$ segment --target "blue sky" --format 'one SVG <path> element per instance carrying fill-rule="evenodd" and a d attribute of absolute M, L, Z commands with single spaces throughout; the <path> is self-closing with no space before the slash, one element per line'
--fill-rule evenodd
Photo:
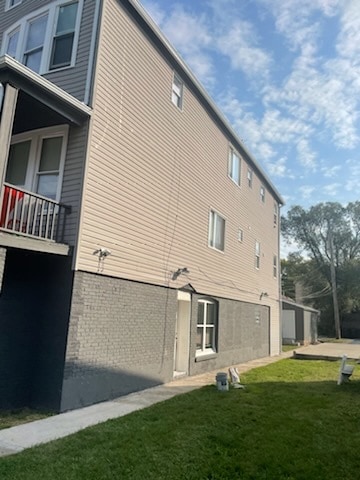
<path fill-rule="evenodd" d="M 360 0 L 142 0 L 141 3 L 192 70 L 233 126 L 239 136 L 264 168 L 287 203 L 283 213 L 292 205 L 310 206 L 319 202 L 338 201 L 344 204 L 360 199 L 360 167 L 359 156 L 360 134 Z"/>

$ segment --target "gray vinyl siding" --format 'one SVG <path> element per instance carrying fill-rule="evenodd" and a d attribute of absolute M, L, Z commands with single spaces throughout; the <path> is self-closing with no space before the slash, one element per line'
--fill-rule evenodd
<path fill-rule="evenodd" d="M 93 25 L 95 6 L 95 0 L 85 0 L 83 6 L 79 40 L 78 45 L 76 59 L 76 65 L 72 68 L 67 68 L 45 74 L 44 77 L 72 95 L 80 101 L 84 101 L 85 97 L 85 91 L 89 59 Z"/>
<path fill-rule="evenodd" d="M 75 244 L 76 236 L 78 227 L 81 195 L 84 170 L 84 166 L 86 153 L 87 133 L 88 127 L 85 125 L 81 127 L 71 127 L 69 131 L 67 154 L 65 162 L 61 195 L 61 202 L 66 205 L 71 207 L 71 213 L 66 217 L 66 222 L 64 242 L 72 246 Z"/>
<path fill-rule="evenodd" d="M 82 12 L 79 41 L 76 58 L 76 63 L 74 67 L 65 68 L 45 74 L 43 76 L 81 101 L 84 101 L 86 83 L 91 41 L 96 0 L 84 0 Z M 26 0 L 19 5 L 5 12 L 5 0 L 0 0 L 0 41 L 3 42 L 3 33 L 15 23 L 23 17 L 53 2 L 46 0 Z"/>
<path fill-rule="evenodd" d="M 278 280 L 273 278 L 273 255 L 278 253 L 278 227 L 273 224 L 274 197 L 267 189 L 265 203 L 260 202 L 260 187 L 265 181 L 254 174 L 252 190 L 246 183 L 247 159 L 243 159 L 241 167 L 242 180 L 240 188 L 227 176 L 229 140 L 204 108 L 195 94 L 185 85 L 182 112 L 171 103 L 173 69 L 116 0 L 107 0 L 104 5 L 95 83 L 94 108 L 89 147 L 88 166 L 82 213 L 80 241 L 76 263 L 76 269 L 95 273 L 99 271 L 98 259 L 93 253 L 99 245 L 112 251 L 101 266 L 100 274 L 178 288 L 190 282 L 197 293 L 258 303 L 262 291 L 268 294 L 261 303 L 271 308 L 270 316 L 272 344 L 271 353 L 278 353 L 279 325 Z M 216 211 L 226 219 L 225 252 L 220 252 L 208 247 L 208 221 L 210 208 Z M 261 269 L 255 270 L 255 241 L 261 242 Z M 190 275 L 181 275 L 176 282 L 171 280 L 172 272 L 181 267 L 188 267 Z M 238 228 L 244 231 L 244 242 L 238 242 Z"/>

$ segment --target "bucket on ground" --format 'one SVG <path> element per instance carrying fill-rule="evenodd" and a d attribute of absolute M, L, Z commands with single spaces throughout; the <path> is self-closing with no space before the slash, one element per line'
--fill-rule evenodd
<path fill-rule="evenodd" d="M 229 389 L 228 377 L 226 372 L 220 372 L 216 374 L 216 381 L 217 389 L 220 391 L 228 391 Z"/>

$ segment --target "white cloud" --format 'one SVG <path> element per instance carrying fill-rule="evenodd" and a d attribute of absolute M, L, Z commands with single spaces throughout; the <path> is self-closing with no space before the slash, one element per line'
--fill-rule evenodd
<path fill-rule="evenodd" d="M 343 5 L 344 9 L 341 18 L 341 29 L 336 47 L 340 56 L 354 59 L 359 56 L 360 52 L 360 12 L 358 0 L 348 0 Z"/>
<path fill-rule="evenodd" d="M 359 188 L 360 180 L 360 161 L 351 159 L 346 162 L 348 173 L 348 180 L 346 181 L 345 188 L 346 191 L 351 192 L 353 191 L 358 192 Z"/>
<path fill-rule="evenodd" d="M 322 189 L 323 193 L 324 193 L 329 196 L 335 196 L 338 194 L 339 190 L 342 186 L 340 183 L 333 183 L 331 184 L 325 185 Z"/>
<path fill-rule="evenodd" d="M 315 56 L 315 49 L 307 45 L 295 62 L 291 73 L 280 87 L 268 86 L 264 91 L 264 103 L 269 107 L 275 103 L 290 114 L 296 116 L 300 121 L 309 125 L 311 129 L 318 128 L 320 137 L 331 135 L 333 143 L 342 148 L 354 148 L 360 140 L 357 131 L 357 122 L 358 118 L 357 103 L 349 87 L 346 77 L 339 75 L 339 71 L 334 71 L 334 66 L 331 62 L 322 64 L 319 58 Z"/>
<path fill-rule="evenodd" d="M 218 40 L 218 46 L 221 53 L 229 57 L 232 67 L 237 70 L 241 70 L 244 74 L 250 76 L 259 75 L 265 78 L 268 74 L 271 62 L 271 55 L 258 47 L 255 31 L 250 23 L 242 20 L 237 20 Z"/>
<path fill-rule="evenodd" d="M 315 191 L 315 187 L 310 185 L 304 185 L 299 187 L 299 191 L 302 198 L 302 199 L 306 200 L 311 198 L 314 191 Z"/>
<path fill-rule="evenodd" d="M 298 159 L 301 165 L 305 167 L 307 169 L 311 171 L 316 171 L 317 166 L 316 159 L 316 155 L 314 151 L 312 151 L 307 140 L 305 139 L 300 139 L 297 144 L 296 146 L 298 154 Z"/>
<path fill-rule="evenodd" d="M 320 12 L 326 16 L 332 16 L 337 13 L 341 4 L 341 0 L 303 0 L 300 2 L 297 0 L 258 0 L 271 11 L 274 18 L 276 27 L 278 32 L 285 36 L 291 47 L 295 49 L 301 47 L 305 43 L 314 43 L 320 34 L 320 27 L 318 22 L 314 22 L 313 16 L 315 12 Z"/>
<path fill-rule="evenodd" d="M 335 165 L 331 167 L 329 166 L 325 166 L 321 168 L 321 170 L 323 173 L 324 177 L 331 178 L 337 176 L 338 172 L 340 172 L 342 168 L 342 166 L 340 165 Z"/>
<path fill-rule="evenodd" d="M 279 177 L 286 177 L 293 178 L 293 177 L 286 165 L 287 161 L 286 157 L 282 157 L 276 161 L 272 162 L 266 162 L 266 166 L 270 176 Z"/>

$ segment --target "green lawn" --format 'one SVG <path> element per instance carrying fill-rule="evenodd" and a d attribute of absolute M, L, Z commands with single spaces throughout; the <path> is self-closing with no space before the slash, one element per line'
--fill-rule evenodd
<path fill-rule="evenodd" d="M 20 409 L 22 410 L 2 411 L 0 409 L 0 430 L 6 428 L 30 422 L 44 418 L 53 414 L 45 412 L 40 412 L 28 409 Z"/>
<path fill-rule="evenodd" d="M 247 389 L 219 392 L 212 385 L 116 420 L 86 430 L 65 439 L 32 449 L 17 455 L 0 459 L 0 480 L 129 480 L 218 480 L 222 479 L 263 480 L 301 479 L 306 480 L 355 480 L 360 476 L 360 366 L 356 366 L 354 380 L 349 384 L 336 386 L 339 362 L 312 361 L 287 359 L 249 372 L 240 377 Z"/>

